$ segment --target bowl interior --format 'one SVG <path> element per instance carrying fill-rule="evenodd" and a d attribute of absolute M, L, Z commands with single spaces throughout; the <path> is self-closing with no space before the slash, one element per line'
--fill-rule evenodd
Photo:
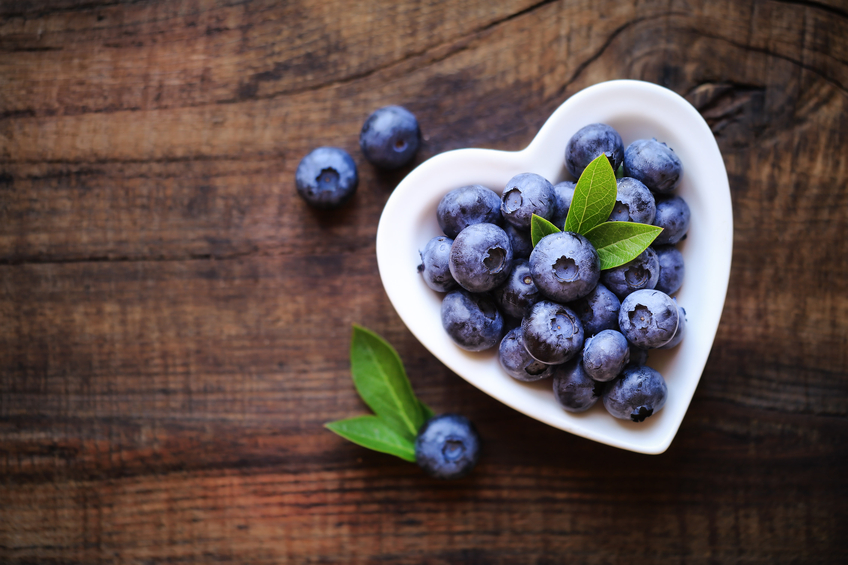
<path fill-rule="evenodd" d="M 454 372 L 493 397 L 523 413 L 558 428 L 606 444 L 643 453 L 661 453 L 667 448 L 679 427 L 704 368 L 719 322 L 729 277 L 732 248 L 732 213 L 727 175 L 716 141 L 704 119 L 686 100 L 671 91 L 650 83 L 625 80 L 600 83 L 573 95 L 554 112 L 528 147 L 516 153 L 472 148 L 438 154 L 416 168 L 396 188 L 383 210 L 377 233 L 377 256 L 381 279 L 394 308 L 417 339 Z M 455 345 L 443 330 L 440 317 L 441 294 L 429 289 L 417 271 L 420 251 L 431 238 L 442 234 L 435 216 L 439 201 L 449 190 L 470 184 L 483 184 L 499 194 L 514 174 L 533 171 L 555 183 L 571 178 L 563 164 L 565 146 L 572 135 L 583 126 L 596 122 L 608 123 L 620 133 L 626 146 L 636 139 L 653 137 L 668 144 L 680 157 L 685 171 L 677 193 L 688 202 L 693 216 L 687 238 L 677 245 L 684 257 L 686 271 L 682 288 L 675 296 L 687 313 L 687 335 L 679 346 L 671 351 L 650 350 L 648 365 L 664 374 L 670 396 L 663 410 L 639 424 L 612 418 L 600 402 L 583 414 L 566 413 L 553 398 L 550 380 L 529 384 L 515 381 L 502 370 L 497 360 L 497 347 L 482 353 L 467 353 Z"/>

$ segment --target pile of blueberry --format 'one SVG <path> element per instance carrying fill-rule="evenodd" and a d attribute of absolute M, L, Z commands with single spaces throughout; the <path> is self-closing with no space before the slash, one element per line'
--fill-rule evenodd
<path fill-rule="evenodd" d="M 682 164 L 672 149 L 654 139 L 640 139 L 624 148 L 621 136 L 607 124 L 591 124 L 576 132 L 565 149 L 565 166 L 576 179 L 593 159 L 604 153 L 614 170 L 624 170 L 617 182 L 616 202 L 609 220 L 652 224 L 663 229 L 651 246 L 625 265 L 601 271 L 598 253 L 583 235 L 566 231 L 545 236 L 533 247 L 529 227 L 534 214 L 563 227 L 576 185 L 568 181 L 554 185 L 535 173 L 519 173 L 508 182 L 501 195 L 482 185 L 463 186 L 447 193 L 438 205 L 437 218 L 444 235 L 432 238 L 422 251 L 419 269 L 428 287 L 445 294 L 441 308 L 442 327 L 459 347 L 469 351 L 483 351 L 499 344 L 499 363 L 510 376 L 524 383 L 552 377 L 554 396 L 565 410 L 577 413 L 591 408 L 602 396 L 604 406 L 614 417 L 640 422 L 665 406 L 668 390 L 661 374 L 646 365 L 648 349 L 676 347 L 685 332 L 685 312 L 671 296 L 681 287 L 684 270 L 682 254 L 675 246 L 689 231 L 690 211 L 684 199 L 674 194 L 682 174 Z"/>

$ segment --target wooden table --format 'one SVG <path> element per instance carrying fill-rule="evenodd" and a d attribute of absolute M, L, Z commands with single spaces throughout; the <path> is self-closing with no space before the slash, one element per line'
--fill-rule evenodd
<path fill-rule="evenodd" d="M 848 4 L 843 0 L 722 0 L 711 2 L 392 1 L 367 2 L 33 0 L 0 3 L 0 563 L 113 563 L 204 562 L 265 563 L 845 563 L 848 555 Z M 583 87 L 613 78 L 634 78 L 660 83 L 690 99 L 709 121 L 724 155 L 734 204 L 734 255 L 728 296 L 712 354 L 678 435 L 665 455 L 648 456 L 617 450 L 545 426 L 498 403 L 444 368 L 405 328 L 381 288 L 374 245 L 378 217 L 392 190 L 408 170 L 381 174 L 365 162 L 356 144 L 363 119 L 378 106 L 401 103 L 418 115 L 426 139 L 415 163 L 446 150 L 471 146 L 515 150 L 525 147 L 555 107 Z M 437 410 L 463 412 L 475 422 L 487 444 L 474 475 L 455 483 L 427 479 L 414 465 L 349 444 L 321 427 L 324 422 L 366 412 L 350 383 L 348 347 L 353 322 L 380 332 L 400 351 L 419 396 Z M 295 195 L 294 171 L 303 154 L 322 144 L 347 148 L 359 164 L 361 187 L 347 208 L 317 213 Z"/>

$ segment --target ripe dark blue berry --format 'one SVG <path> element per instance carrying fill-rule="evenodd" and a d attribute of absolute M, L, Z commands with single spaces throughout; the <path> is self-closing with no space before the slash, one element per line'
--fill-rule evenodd
<path fill-rule="evenodd" d="M 689 228 L 691 217 L 691 212 L 685 201 L 679 195 L 674 197 L 658 198 L 656 205 L 656 215 L 653 221 L 654 226 L 655 225 L 664 229 L 653 242 L 654 245 L 676 244 L 685 236 Z"/>
<path fill-rule="evenodd" d="M 637 290 L 655 288 L 659 278 L 660 268 L 656 252 L 649 247 L 633 260 L 620 266 L 603 271 L 601 278 L 604 285 L 608 288 L 621 300 L 631 293 Z"/>
<path fill-rule="evenodd" d="M 670 295 L 675 293 L 681 287 L 685 271 L 683 257 L 680 251 L 673 246 L 657 246 L 654 248 L 656 252 L 660 268 L 659 277 L 655 289 Z"/>
<path fill-rule="evenodd" d="M 528 260 L 533 249 L 532 239 L 529 231 L 520 230 L 508 222 L 504 222 L 503 228 L 509 238 L 513 251 L 513 259 L 523 258 Z"/>
<path fill-rule="evenodd" d="M 620 332 L 613 330 L 605 330 L 586 340 L 583 351 L 583 367 L 587 374 L 593 379 L 600 382 L 607 382 L 619 375 L 629 361 L 630 354 L 628 341 Z"/>
<path fill-rule="evenodd" d="M 622 138 L 614 128 L 605 124 L 595 123 L 583 127 L 574 134 L 567 144 L 565 154 L 565 164 L 569 171 L 575 178 L 579 178 L 586 167 L 596 158 L 602 154 L 606 155 L 614 171 L 617 171 L 623 160 L 624 154 L 624 148 Z"/>
<path fill-rule="evenodd" d="M 501 308 L 502 312 L 514 318 L 521 319 L 529 308 L 543 298 L 532 278 L 528 260 L 524 259 L 515 260 L 512 269 L 505 282 L 491 292 Z"/>
<path fill-rule="evenodd" d="M 375 166 L 384 169 L 395 169 L 407 164 L 413 159 L 419 147 L 421 134 L 418 123 L 414 115 L 403 107 L 397 106 L 387 106 L 377 110 L 368 117 L 364 123 L 360 135 L 360 147 L 366 159 Z"/>
<path fill-rule="evenodd" d="M 500 225 L 502 221 L 500 209 L 501 202 L 499 196 L 493 191 L 481 185 L 470 185 L 455 189 L 449 192 L 441 199 L 437 208 L 437 219 L 442 230 L 449 238 L 455 238 L 464 229 L 472 224 L 487 223 Z"/>
<path fill-rule="evenodd" d="M 617 192 L 615 206 L 608 220 L 650 224 L 654 221 L 656 213 L 656 204 L 654 196 L 648 188 L 638 180 L 629 177 L 625 177 L 617 180 Z"/>
<path fill-rule="evenodd" d="M 686 312 L 682 307 L 678 307 L 679 320 L 677 329 L 673 338 L 668 342 L 660 347 L 660 349 L 670 349 L 678 346 L 685 336 L 686 324 Z"/>
<path fill-rule="evenodd" d="M 468 226 L 455 239 L 450 252 L 450 270 L 453 277 L 463 288 L 472 292 L 485 292 L 493 289 L 505 281 L 509 275 L 513 260 L 512 250 L 509 239 L 504 230 L 493 224 L 484 223 Z"/>
<path fill-rule="evenodd" d="M 539 241 L 530 256 L 530 267 L 533 279 L 536 285 L 545 296 L 558 302 L 569 302 L 584 297 L 597 285 L 601 275 L 600 260 L 597 251 L 583 235 L 571 232 L 558 232 L 546 236 Z"/>
<path fill-rule="evenodd" d="M 419 431 L 415 441 L 415 451 L 416 463 L 431 477 L 442 479 L 458 479 L 470 473 L 478 461 L 480 452 L 480 438 L 473 424 L 464 416 L 453 414 L 444 414 L 433 417 L 424 424 Z"/>
<path fill-rule="evenodd" d="M 420 254 L 422 261 L 418 268 L 422 275 L 426 284 L 432 289 L 439 292 L 446 292 L 458 286 L 450 272 L 449 264 L 450 252 L 453 240 L 444 236 L 439 236 L 431 239 Z"/>
<path fill-rule="evenodd" d="M 661 347 L 671 341 L 678 328 L 679 319 L 678 308 L 674 300 L 664 293 L 654 290 L 638 290 L 625 298 L 622 302 L 619 318 L 619 324 L 621 332 L 630 343 L 645 349 Z"/>
<path fill-rule="evenodd" d="M 585 371 L 580 354 L 567 363 L 555 366 L 553 370 L 553 390 L 556 400 L 568 412 L 584 412 L 593 406 L 601 396 L 603 391 L 603 384 L 596 382 Z"/>
<path fill-rule="evenodd" d="M 491 348 L 499 343 L 504 331 L 504 320 L 494 301 L 487 294 L 478 294 L 459 289 L 448 292 L 443 299 L 441 309 L 441 321 L 446 332 L 460 348 L 470 351 L 480 351 Z"/>
<path fill-rule="evenodd" d="M 328 209 L 340 207 L 352 197 L 356 190 L 358 183 L 358 175 L 356 165 L 350 155 L 342 149 L 334 147 L 319 147 L 308 154 L 301 160 L 296 171 L 296 188 L 299 195 L 310 205 L 317 208 Z"/>
<path fill-rule="evenodd" d="M 533 305 L 522 321 L 522 326 L 525 347 L 532 357 L 546 364 L 559 364 L 567 361 L 579 353 L 583 346 L 584 340 L 584 334 L 582 325 L 576 314 L 568 307 L 554 302 L 542 300 Z"/>
<path fill-rule="evenodd" d="M 627 368 L 621 376 L 607 386 L 603 395 L 603 402 L 608 412 L 616 418 L 640 422 L 659 411 L 664 405 L 667 399 L 667 386 L 661 374 L 652 368 L 645 366 L 633 366 Z"/>
<path fill-rule="evenodd" d="M 651 190 L 657 193 L 664 194 L 671 192 L 678 186 L 683 171 L 681 161 L 671 148 L 655 139 L 641 139 L 635 141 L 628 146 L 624 154 L 624 169 L 625 175 L 639 180 Z"/>
<path fill-rule="evenodd" d="M 576 182 L 564 181 L 553 186 L 555 197 L 555 210 L 553 216 L 550 220 L 558 229 L 563 229 L 571 203 L 576 185 Z"/>
<path fill-rule="evenodd" d="M 618 316 L 620 308 L 620 301 L 617 296 L 600 282 L 590 293 L 570 305 L 577 314 L 583 324 L 585 336 L 589 337 L 607 329 L 618 329 Z"/>
<path fill-rule="evenodd" d="M 523 342 L 523 333 L 521 328 L 517 327 L 508 332 L 501 342 L 499 349 L 499 361 L 504 370 L 512 377 L 521 382 L 533 382 L 552 376 L 552 365 L 543 364 L 532 357 L 527 351 Z"/>
<path fill-rule="evenodd" d="M 504 219 L 519 229 L 529 231 L 532 215 L 535 214 L 549 220 L 553 215 L 556 203 L 553 186 L 549 181 L 537 174 L 531 173 L 522 173 L 513 177 L 507 184 L 501 199 L 501 212 Z"/>

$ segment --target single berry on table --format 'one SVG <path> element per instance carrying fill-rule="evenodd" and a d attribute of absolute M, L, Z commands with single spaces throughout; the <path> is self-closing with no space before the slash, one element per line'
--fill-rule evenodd
<path fill-rule="evenodd" d="M 466 476 L 478 462 L 481 444 L 479 435 L 471 422 L 463 416 L 455 414 L 445 414 L 435 416 L 426 422 L 419 431 L 415 441 L 415 453 L 416 463 L 431 477 L 442 479 L 457 479 Z"/>
<path fill-rule="evenodd" d="M 672 192 L 678 185 L 683 172 L 680 159 L 671 148 L 655 139 L 639 139 L 629 145 L 624 153 L 624 171 L 626 176 L 639 180 L 655 193 L 664 194 Z"/>
<path fill-rule="evenodd" d="M 375 166 L 384 169 L 396 169 L 409 163 L 414 157 L 419 147 L 421 134 L 418 123 L 414 115 L 406 109 L 400 106 L 386 106 L 375 111 L 364 121 L 359 140 L 361 149 L 366 159 Z"/>
<path fill-rule="evenodd" d="M 662 376 L 658 371 L 646 366 L 632 366 L 625 369 L 623 374 L 614 381 L 607 385 L 603 395 L 603 403 L 609 413 L 616 418 L 640 422 L 661 410 L 667 399 L 667 386 Z"/>
<path fill-rule="evenodd" d="M 619 318 L 620 331 L 630 343 L 645 349 L 658 348 L 672 340 L 678 328 L 679 318 L 678 307 L 674 300 L 664 293 L 654 290 L 639 290 L 626 297 L 622 302 Z"/>
<path fill-rule="evenodd" d="M 350 155 L 342 149 L 334 147 L 320 147 L 307 154 L 300 162 L 296 171 L 296 188 L 299 195 L 310 205 L 317 208 L 326 209 L 338 208 L 347 202 L 355 193 L 358 183 L 358 175 L 356 165 Z"/>
<path fill-rule="evenodd" d="M 575 178 L 579 178 L 583 171 L 594 159 L 603 154 L 607 157 L 612 167 L 613 171 L 617 171 L 624 158 L 624 148 L 622 138 L 615 129 L 608 125 L 599 123 L 595 123 L 586 126 L 577 131 L 571 138 L 567 144 L 565 154 L 565 164 L 569 171 Z"/>
<path fill-rule="evenodd" d="M 486 292 L 493 289 L 505 281 L 509 275 L 513 260 L 512 249 L 507 234 L 499 227 L 493 224 L 483 223 L 468 226 L 456 237 L 451 247 L 449 264 L 451 273 L 459 285 L 472 292 Z"/>
<path fill-rule="evenodd" d="M 544 296 L 559 302 L 569 302 L 584 297 L 596 287 L 601 276 L 600 261 L 597 251 L 584 236 L 573 232 L 558 232 L 543 237 L 537 244 L 530 256 L 530 267 L 533 279 Z"/>
<path fill-rule="evenodd" d="M 500 225 L 502 221 L 500 209 L 501 201 L 499 196 L 494 191 L 481 185 L 469 185 L 452 190 L 442 197 L 437 208 L 437 219 L 440 227 L 448 237 L 455 238 L 462 230 L 471 225 L 485 223 Z"/>
<path fill-rule="evenodd" d="M 504 219 L 519 229 L 529 231 L 533 213 L 549 220 L 555 211 L 555 197 L 552 184 L 542 176 L 532 173 L 522 173 L 515 176 L 508 182 L 501 198 L 501 213 Z"/>
<path fill-rule="evenodd" d="M 552 376 L 553 365 L 544 364 L 533 358 L 527 351 L 523 343 L 523 333 L 521 328 L 517 327 L 508 332 L 501 342 L 499 349 L 499 361 L 503 369 L 513 378 L 522 382 L 533 382 Z"/>
<path fill-rule="evenodd" d="M 431 239 L 420 254 L 422 262 L 418 268 L 422 275 L 426 284 L 432 289 L 438 292 L 446 292 L 458 286 L 450 272 L 449 264 L 450 252 L 453 240 L 445 236 L 439 236 Z"/>
<path fill-rule="evenodd" d="M 447 293 L 443 299 L 441 309 L 441 321 L 446 332 L 456 345 L 468 351 L 480 351 L 488 349 L 498 344 L 503 334 L 504 326 L 504 320 L 494 301 L 487 294 L 478 294 L 459 289 Z"/>

